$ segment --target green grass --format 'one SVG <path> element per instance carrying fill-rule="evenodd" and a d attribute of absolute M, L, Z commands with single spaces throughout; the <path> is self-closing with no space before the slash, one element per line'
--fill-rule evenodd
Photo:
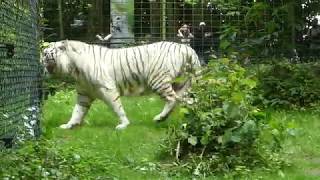
<path fill-rule="evenodd" d="M 287 158 L 291 161 L 291 167 L 284 170 L 284 179 L 295 179 L 299 180 L 310 179 L 320 179 L 320 135 L 319 131 L 320 127 L 320 113 L 317 111 L 303 111 L 301 112 L 277 112 L 273 114 L 274 118 L 278 119 L 280 121 L 284 121 L 293 124 L 298 130 L 296 133 L 295 137 L 288 138 L 284 146 L 284 150 L 287 154 Z M 269 175 L 265 177 L 274 177 L 274 175 Z"/>
<path fill-rule="evenodd" d="M 153 116 L 161 111 L 163 103 L 157 96 L 129 97 L 122 98 L 123 103 L 131 123 L 124 131 L 116 131 L 114 127 L 118 124 L 118 119 L 109 107 L 98 101 L 91 107 L 90 111 L 82 125 L 71 130 L 63 130 L 58 128 L 59 125 L 67 122 L 71 115 L 75 97 L 75 93 L 67 91 L 59 92 L 45 103 L 43 113 L 43 121 L 44 135 L 62 147 L 73 151 L 81 157 L 94 157 L 95 160 L 103 162 L 108 172 L 92 172 L 99 176 L 103 176 L 108 173 L 108 177 L 115 177 L 118 179 L 173 179 L 166 170 L 159 171 L 154 168 L 155 164 L 164 163 L 168 158 L 163 156 L 160 145 L 165 137 L 167 127 L 174 123 L 178 122 L 177 115 L 174 114 L 165 122 L 157 124 L 152 121 Z M 272 173 L 261 170 L 255 170 L 243 179 L 299 179 L 320 179 L 320 112 L 315 111 L 274 111 L 272 114 L 273 119 L 284 122 L 297 129 L 294 137 L 288 137 L 284 145 L 284 156 L 291 161 L 291 166 L 286 168 L 280 172 Z M 181 175 L 179 176 L 173 176 L 177 179 L 191 179 L 191 176 Z"/>
<path fill-rule="evenodd" d="M 106 164 L 110 169 L 112 176 L 122 179 L 149 179 L 158 179 L 160 173 L 144 170 L 152 168 L 154 162 L 160 161 L 160 145 L 166 133 L 166 128 L 172 119 L 170 118 L 165 122 L 158 124 L 152 121 L 153 116 L 160 112 L 163 104 L 157 96 L 123 98 L 123 103 L 128 116 L 131 121 L 131 123 L 126 130 L 116 132 L 115 127 L 118 123 L 118 119 L 111 109 L 100 101 L 95 102 L 91 108 L 82 125 L 71 130 L 64 130 L 57 128 L 60 124 L 67 122 L 70 117 L 74 103 L 75 94 L 68 92 L 58 92 L 55 97 L 50 97 L 44 106 L 44 118 L 43 125 L 46 135 L 54 141 L 60 146 L 74 149 L 75 153 L 81 156 L 93 155 L 100 159 L 107 159 L 109 163 Z"/>

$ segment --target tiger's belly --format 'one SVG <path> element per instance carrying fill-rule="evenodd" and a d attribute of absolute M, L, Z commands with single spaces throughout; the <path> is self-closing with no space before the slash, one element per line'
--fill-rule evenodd
<path fill-rule="evenodd" d="M 146 87 L 139 85 L 141 86 L 135 85 L 137 86 L 128 86 L 125 88 L 118 87 L 118 89 L 121 95 L 124 96 L 138 96 L 146 93 Z"/>

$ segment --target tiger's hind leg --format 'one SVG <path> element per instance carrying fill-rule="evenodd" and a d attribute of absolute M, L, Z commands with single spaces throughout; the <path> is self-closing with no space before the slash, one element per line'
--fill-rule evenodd
<path fill-rule="evenodd" d="M 171 111 L 172 111 L 176 104 L 176 99 L 177 98 L 173 99 L 171 97 L 169 101 L 166 97 L 166 103 L 161 113 L 155 116 L 153 119 L 155 122 L 159 122 L 165 120 Z"/>
<path fill-rule="evenodd" d="M 127 117 L 120 100 L 120 96 L 119 92 L 115 89 L 109 89 L 101 88 L 100 91 L 101 98 L 104 102 L 112 107 L 114 111 L 118 116 L 120 120 L 120 122 L 116 127 L 117 130 L 125 129 L 130 123 Z"/>
<path fill-rule="evenodd" d="M 173 85 L 174 90 L 176 93 L 179 100 L 184 100 L 187 94 L 186 94 L 188 89 L 191 87 L 191 79 L 186 80 L 185 82 L 176 84 Z"/>
<path fill-rule="evenodd" d="M 165 98 L 166 102 L 164 108 L 161 113 L 155 116 L 153 120 L 157 122 L 159 122 L 165 120 L 170 113 L 172 111 L 176 104 L 177 100 L 183 100 L 185 96 L 186 92 L 190 87 L 191 86 L 191 82 L 192 81 L 188 80 L 186 82 L 173 85 L 169 83 L 163 85 L 162 87 L 163 91 L 161 91 L 161 88 L 158 92 L 161 96 Z"/>
<path fill-rule="evenodd" d="M 172 85 L 168 80 L 168 82 L 161 84 L 158 85 L 158 87 L 152 87 L 158 94 L 166 100 L 166 103 L 161 113 L 157 115 L 153 118 L 154 121 L 159 122 L 165 120 L 174 107 L 175 107 L 177 99 L 177 96 L 174 90 L 173 89 Z"/>

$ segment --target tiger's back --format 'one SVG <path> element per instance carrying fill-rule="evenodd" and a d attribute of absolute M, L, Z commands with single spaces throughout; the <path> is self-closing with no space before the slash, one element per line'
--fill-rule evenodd
<path fill-rule="evenodd" d="M 151 44 L 119 49 L 111 49 L 96 45 L 91 45 L 83 43 L 82 47 L 78 45 L 75 49 L 82 49 L 86 52 L 87 56 L 92 58 L 86 58 L 91 67 L 92 73 L 91 82 L 93 79 L 101 81 L 113 81 L 114 85 L 118 88 L 121 95 L 135 95 L 140 94 L 147 89 L 151 89 L 159 93 L 166 89 L 162 86 L 180 76 L 182 76 L 189 71 L 200 67 L 200 62 L 194 50 L 189 46 L 172 42 L 160 42 Z"/>
<path fill-rule="evenodd" d="M 160 86 L 165 82 L 171 81 L 176 78 L 184 75 L 184 73 L 188 71 L 188 68 L 192 69 L 200 67 L 200 63 L 196 54 L 193 49 L 188 46 L 181 44 L 170 42 L 160 42 L 147 45 L 139 46 L 131 48 L 117 49 L 110 49 L 108 54 L 104 60 L 107 63 L 103 66 L 108 69 L 109 74 L 116 83 L 116 85 L 122 94 L 127 95 L 138 94 L 142 92 L 147 88 L 157 91 L 161 88 Z"/>

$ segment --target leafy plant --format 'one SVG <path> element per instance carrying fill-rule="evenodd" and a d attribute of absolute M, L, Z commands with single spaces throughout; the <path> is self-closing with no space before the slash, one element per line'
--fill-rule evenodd
<path fill-rule="evenodd" d="M 254 98 L 254 89 L 257 83 L 254 76 L 248 76 L 245 69 L 226 58 L 220 59 L 216 62 L 210 62 L 208 66 L 207 71 L 195 84 L 190 95 L 196 100 L 191 104 L 185 104 L 181 109 L 182 126 L 172 128 L 169 136 L 167 140 L 171 153 L 175 153 L 178 160 L 182 160 L 181 164 L 188 163 L 188 171 L 196 175 L 206 175 L 219 172 L 222 173 L 236 172 L 236 174 L 249 172 L 251 168 L 261 165 L 263 167 L 272 167 L 276 169 L 280 167 L 282 162 L 277 153 L 281 146 L 281 137 L 285 128 L 281 124 L 272 126 L 269 124 L 271 120 L 263 111 L 252 105 Z M 268 133 L 272 138 L 264 138 Z"/>
<path fill-rule="evenodd" d="M 102 179 L 114 177 L 108 173 L 108 160 L 102 161 L 93 155 L 85 157 L 82 157 L 78 154 L 74 153 L 74 149 L 63 149 L 55 144 L 57 143 L 43 139 L 43 140 L 25 143 L 19 150 L 9 150 L 0 152 L 1 157 L 0 162 L 0 178 L 5 179 L 79 179 L 90 179 L 100 177 L 96 173 L 104 174 L 100 178 Z"/>
<path fill-rule="evenodd" d="M 259 82 L 257 90 L 257 94 L 261 94 L 260 102 L 267 106 L 280 107 L 292 108 L 293 107 L 309 107 L 315 105 L 319 102 L 320 93 L 319 76 L 319 71 L 320 65 L 316 63 L 294 64 L 286 62 L 279 62 L 272 65 L 259 65 L 261 66 L 259 74 Z"/>

